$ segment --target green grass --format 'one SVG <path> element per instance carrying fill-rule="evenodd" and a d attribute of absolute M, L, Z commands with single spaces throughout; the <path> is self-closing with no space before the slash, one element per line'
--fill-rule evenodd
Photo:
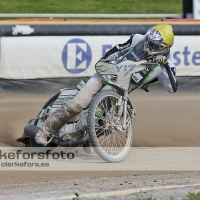
<path fill-rule="evenodd" d="M 188 193 L 188 195 L 184 198 L 181 200 L 200 200 L 200 192 L 196 193 Z M 139 198 L 134 198 L 131 200 L 158 200 L 156 198 L 148 197 L 144 198 L 146 197 L 142 198 L 144 197 L 137 197 Z"/>
<path fill-rule="evenodd" d="M 193 193 L 189 193 L 186 198 L 182 199 L 185 200 L 200 200 L 200 192 L 199 192 L 195 194 Z"/>
<path fill-rule="evenodd" d="M 0 13 L 67 13 L 75 13 L 96 14 L 98 13 L 103 14 L 107 13 L 114 14 L 118 13 L 123 14 L 132 14 L 155 13 L 167 13 L 182 14 L 182 0 L 0 0 Z"/>

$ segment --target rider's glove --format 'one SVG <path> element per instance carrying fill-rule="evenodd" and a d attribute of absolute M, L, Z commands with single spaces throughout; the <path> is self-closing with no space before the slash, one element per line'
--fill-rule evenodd
<path fill-rule="evenodd" d="M 162 65 L 167 61 L 167 58 L 164 56 L 159 55 L 160 56 L 156 56 L 154 59 L 154 62 L 156 62 Z"/>

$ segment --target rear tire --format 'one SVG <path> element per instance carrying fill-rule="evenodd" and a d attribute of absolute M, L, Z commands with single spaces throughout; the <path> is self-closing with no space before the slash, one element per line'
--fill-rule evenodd
<path fill-rule="evenodd" d="M 118 108 L 115 106 L 119 99 L 120 95 L 114 91 L 104 90 L 95 95 L 89 106 L 87 123 L 88 125 L 88 131 L 91 143 L 95 150 L 98 155 L 105 161 L 111 163 L 122 162 L 126 157 L 130 151 L 133 143 L 134 129 L 133 122 L 132 118 L 126 131 L 122 133 L 123 132 L 116 131 L 116 128 L 113 128 L 115 114 Z M 97 112 L 101 113 L 101 117 L 97 116 Z M 100 141 L 103 137 L 103 142 Z M 105 110 L 103 112 L 98 110 Z M 126 116 L 129 116 L 128 112 Z"/>

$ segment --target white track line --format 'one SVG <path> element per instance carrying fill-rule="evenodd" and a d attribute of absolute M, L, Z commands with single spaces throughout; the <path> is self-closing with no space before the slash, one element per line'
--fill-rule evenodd
<path fill-rule="evenodd" d="M 193 187 L 200 186 L 200 183 L 196 183 L 198 184 L 179 185 L 174 185 L 160 186 L 154 187 L 142 188 L 132 189 L 122 190 L 112 191 L 106 192 L 92 193 L 81 194 L 79 197 L 80 199 L 83 198 L 97 198 L 97 199 L 102 197 L 119 196 L 123 196 L 132 194 L 142 192 L 154 190 L 169 189 L 179 188 L 188 187 Z M 71 199 L 78 197 L 74 195 L 69 195 L 67 196 L 56 198 L 51 198 L 47 200 L 53 199 L 56 200 L 66 200 L 68 199 L 73 200 Z"/>

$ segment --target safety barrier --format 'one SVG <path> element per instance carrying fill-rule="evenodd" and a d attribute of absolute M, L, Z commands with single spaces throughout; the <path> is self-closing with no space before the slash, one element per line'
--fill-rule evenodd
<path fill-rule="evenodd" d="M 19 36 L 23 35 L 36 36 L 82 36 L 88 35 L 92 36 L 99 35 L 131 35 L 135 33 L 145 34 L 147 30 L 151 27 L 155 25 L 155 23 L 149 24 L 144 24 L 140 23 L 142 24 L 101 24 L 97 25 L 91 24 L 70 24 L 64 25 L 66 24 L 38 25 L 15 25 L 17 24 L 9 25 L 0 25 L 0 37 L 3 36 Z M 180 24 L 173 24 L 173 28 L 175 35 L 200 35 L 200 25 L 198 22 L 196 25 L 194 21 L 193 23 L 195 24 L 182 24 L 180 21 Z"/>
<path fill-rule="evenodd" d="M 128 40 L 130 35 L 136 33 L 145 34 L 146 31 L 155 24 L 102 24 L 98 25 L 92 24 L 73 24 L 37 25 L 33 24 L 19 25 L 14 24 L 12 25 L 0 25 L 0 44 L 1 48 L 0 57 L 0 91 L 33 92 L 53 92 L 61 87 L 69 87 L 73 81 L 73 86 L 83 77 L 90 77 L 95 73 L 94 66 L 97 61 L 105 54 L 107 50 L 111 48 L 118 43 L 122 43 Z M 171 58 L 177 68 L 178 82 L 185 86 L 180 90 L 200 91 L 199 84 L 200 68 L 200 26 L 197 24 L 173 24 L 175 36 L 175 42 L 171 51 Z M 184 84 L 187 79 L 191 80 L 190 88 Z"/>

